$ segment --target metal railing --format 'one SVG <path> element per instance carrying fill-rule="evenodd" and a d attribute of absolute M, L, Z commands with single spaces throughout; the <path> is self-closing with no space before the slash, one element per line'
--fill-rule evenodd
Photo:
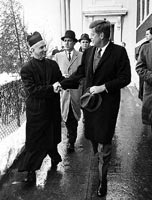
<path fill-rule="evenodd" d="M 0 140 L 1 140 L 5 137 L 10 134 L 14 131 L 19 127 L 21 126 L 21 125 L 25 120 L 25 94 L 22 83 L 21 79 L 7 83 L 4 85 L 0 86 Z"/>

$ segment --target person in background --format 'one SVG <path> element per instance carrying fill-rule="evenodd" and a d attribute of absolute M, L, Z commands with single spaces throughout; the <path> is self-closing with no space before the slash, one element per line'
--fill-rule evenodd
<path fill-rule="evenodd" d="M 124 47 L 126 47 L 126 43 L 124 42 L 123 42 L 120 44 Z"/>
<path fill-rule="evenodd" d="M 90 45 L 91 39 L 90 39 L 88 34 L 87 33 L 83 33 L 85 34 L 82 34 L 79 40 L 80 46 L 79 51 L 83 53 L 84 51 L 90 47 Z M 84 93 L 86 89 L 86 82 L 85 77 L 82 81 L 81 79 L 82 87 L 82 93 Z M 85 122 L 85 120 L 83 116 L 82 120 L 84 124 Z"/>
<path fill-rule="evenodd" d="M 74 152 L 75 144 L 77 136 L 77 132 L 78 122 L 81 116 L 80 103 L 80 97 L 82 93 L 82 88 L 81 86 L 77 89 L 70 89 L 61 92 L 61 108 L 62 118 L 65 123 L 67 130 L 67 135 L 68 139 L 67 150 L 69 153 Z M 55 60 L 58 64 L 63 75 L 63 76 L 68 77 L 78 69 L 76 68 L 80 65 L 82 56 L 82 52 L 76 51 L 74 47 L 77 41 L 75 37 L 75 32 L 71 30 L 67 30 L 64 35 L 61 39 L 64 43 L 64 51 L 60 52 L 55 55 Z"/>
<path fill-rule="evenodd" d="M 79 40 L 80 46 L 79 51 L 83 53 L 84 51 L 90 47 L 90 45 L 91 39 L 90 39 L 88 34 L 87 33 L 83 33 L 85 34 L 82 34 L 80 39 Z M 83 94 L 86 89 L 86 84 L 85 77 L 82 81 L 82 92 Z M 84 123 L 84 118 L 83 121 Z"/>
<path fill-rule="evenodd" d="M 39 32 L 35 32 L 32 34 L 27 36 L 27 41 L 30 47 L 32 59 L 23 66 L 20 72 L 27 98 L 26 101 L 26 134 L 25 149 L 23 153 L 23 157 L 19 165 L 18 170 L 20 172 L 27 171 L 27 176 L 24 180 L 25 183 L 34 183 L 36 180 L 36 172 L 40 167 L 44 158 L 45 158 L 47 154 L 51 157 L 52 167 L 55 168 L 61 160 L 61 156 L 58 152 L 57 146 L 61 139 L 61 120 L 60 99 L 60 95 L 54 92 L 54 83 L 63 79 L 63 77 L 58 65 L 56 62 L 46 58 L 46 45 Z"/>
<path fill-rule="evenodd" d="M 88 34 L 84 33 L 85 34 L 82 34 L 80 39 L 79 40 L 80 46 L 79 51 L 82 52 L 83 52 L 90 47 L 90 45 L 91 39 L 90 39 Z"/>
<path fill-rule="evenodd" d="M 101 100 L 97 102 L 97 109 L 91 109 L 93 101 L 90 105 L 90 109 L 84 109 L 85 127 L 85 137 L 91 141 L 93 149 L 95 154 L 97 154 L 98 160 L 99 184 L 97 190 L 97 195 L 100 197 L 104 197 L 107 193 L 107 177 L 109 162 L 111 157 L 112 147 L 112 139 L 114 135 L 117 118 L 120 104 L 121 93 L 121 89 L 129 84 L 131 80 L 131 71 L 130 62 L 125 48 L 121 46 L 115 44 L 110 41 L 110 35 L 111 25 L 109 21 L 103 20 L 96 20 L 91 23 L 89 27 L 91 31 L 91 38 L 93 45 L 89 48 L 83 53 L 82 62 L 75 73 L 73 73 L 70 77 L 65 79 L 56 85 L 55 91 L 58 92 L 61 88 L 66 89 L 75 85 L 84 77 L 86 77 L 86 85 L 91 96 L 94 100 L 95 103 L 98 96 Z"/>
<path fill-rule="evenodd" d="M 52 56 L 56 55 L 55 54 L 60 52 L 60 51 L 56 45 L 52 52 Z"/>
<path fill-rule="evenodd" d="M 148 43 L 147 43 L 143 45 L 142 46 L 139 52 L 136 65 L 136 71 L 139 76 L 142 81 L 143 79 L 143 92 L 142 97 L 143 95 L 142 110 L 142 120 L 143 124 L 147 124 L 152 126 L 152 114 L 150 114 L 151 110 L 152 94 L 152 27 L 146 30 L 146 36 Z"/>
<path fill-rule="evenodd" d="M 146 40 L 146 41 L 142 43 L 138 50 L 137 54 L 136 55 L 136 60 L 138 60 L 139 53 L 141 49 L 142 46 L 148 43 L 152 40 L 152 27 L 151 27 L 147 29 L 146 32 L 145 36 Z M 139 91 L 138 96 L 141 101 L 143 100 L 143 89 L 144 81 L 141 77 L 140 75 L 139 78 Z"/>

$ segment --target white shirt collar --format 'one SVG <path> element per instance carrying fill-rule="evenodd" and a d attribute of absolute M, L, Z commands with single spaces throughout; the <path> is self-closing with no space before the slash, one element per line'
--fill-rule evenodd
<path fill-rule="evenodd" d="M 108 42 L 105 46 L 101 48 L 102 50 L 103 53 L 107 47 L 108 46 L 110 42 Z"/>
<path fill-rule="evenodd" d="M 70 53 L 71 57 L 72 58 L 74 50 L 73 49 Z M 69 51 L 66 51 L 67 56 L 69 56 Z"/>

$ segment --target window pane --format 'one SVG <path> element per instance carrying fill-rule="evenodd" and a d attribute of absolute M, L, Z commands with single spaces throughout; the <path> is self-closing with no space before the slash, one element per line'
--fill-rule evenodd
<path fill-rule="evenodd" d="M 151 1 L 147 0 L 147 16 L 149 14 L 149 10 L 150 2 Z"/>
<path fill-rule="evenodd" d="M 145 8 L 145 4 L 144 0 L 142 0 L 142 21 L 144 18 Z"/>

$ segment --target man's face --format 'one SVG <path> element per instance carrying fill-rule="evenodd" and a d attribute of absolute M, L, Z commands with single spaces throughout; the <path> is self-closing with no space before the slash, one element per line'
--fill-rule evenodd
<path fill-rule="evenodd" d="M 82 49 L 87 49 L 90 45 L 89 41 L 84 39 L 85 40 L 81 40 L 80 44 L 81 44 Z"/>
<path fill-rule="evenodd" d="M 70 38 L 64 38 L 64 49 L 68 51 L 72 51 L 74 48 L 75 42 Z"/>
<path fill-rule="evenodd" d="M 100 47 L 102 39 L 101 36 L 102 35 L 95 32 L 95 28 L 94 28 L 92 29 L 91 30 L 90 35 L 93 45 L 97 47 Z"/>
<path fill-rule="evenodd" d="M 150 30 L 147 30 L 146 33 L 146 39 L 147 41 L 151 41 L 152 39 L 152 33 L 151 35 Z"/>
<path fill-rule="evenodd" d="M 46 57 L 46 51 L 47 51 L 45 42 L 43 40 L 41 41 L 36 44 L 35 45 L 33 48 L 33 52 L 32 52 L 34 57 L 37 59 L 41 60 Z"/>

